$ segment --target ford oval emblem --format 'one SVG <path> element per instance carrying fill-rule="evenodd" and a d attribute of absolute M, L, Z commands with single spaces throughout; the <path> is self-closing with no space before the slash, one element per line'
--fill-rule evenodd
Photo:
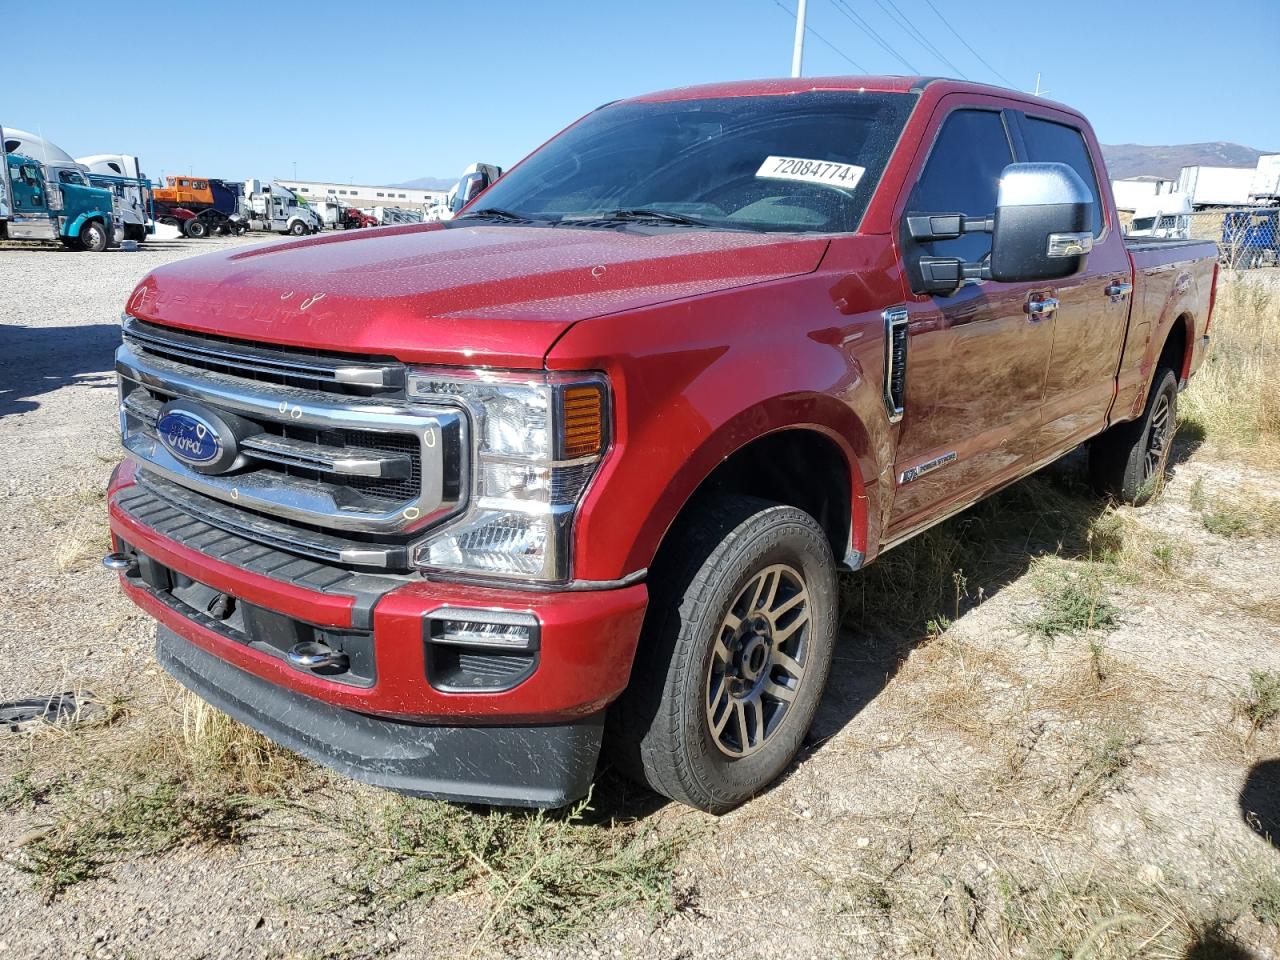
<path fill-rule="evenodd" d="M 218 458 L 223 450 L 223 443 L 215 427 L 203 418 L 187 410 L 170 410 L 157 420 L 157 433 L 162 444 L 176 457 L 189 464 L 207 464 Z"/>

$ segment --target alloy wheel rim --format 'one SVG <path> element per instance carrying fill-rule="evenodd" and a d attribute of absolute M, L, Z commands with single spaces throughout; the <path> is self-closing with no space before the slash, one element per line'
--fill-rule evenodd
<path fill-rule="evenodd" d="M 1167 394 L 1160 394 L 1152 410 L 1150 428 L 1148 434 L 1148 441 L 1144 464 L 1144 481 L 1157 476 L 1162 469 L 1168 454 L 1172 432 L 1172 406 Z"/>
<path fill-rule="evenodd" d="M 713 740 L 721 752 L 731 757 L 743 757 L 758 751 L 776 734 L 799 692 L 806 671 L 811 604 L 808 588 L 800 572 L 788 564 L 773 564 L 756 573 L 739 592 L 717 630 L 705 684 L 705 717 Z"/>

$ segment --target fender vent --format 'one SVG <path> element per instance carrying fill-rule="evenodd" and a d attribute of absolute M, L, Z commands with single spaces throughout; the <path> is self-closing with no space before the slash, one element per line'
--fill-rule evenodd
<path fill-rule="evenodd" d="M 884 311 L 882 315 L 885 325 L 885 372 L 884 399 L 890 422 L 898 422 L 902 417 L 904 408 L 908 331 L 908 314 L 905 307 L 895 307 Z"/>

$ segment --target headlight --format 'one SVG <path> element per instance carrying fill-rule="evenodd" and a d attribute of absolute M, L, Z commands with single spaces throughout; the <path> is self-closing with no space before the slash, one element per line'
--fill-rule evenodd
<path fill-rule="evenodd" d="M 608 444 L 609 389 L 603 376 L 547 373 L 456 372 L 419 369 L 410 373 L 408 392 L 411 400 L 455 403 L 468 409 L 474 441 L 470 498 L 466 513 L 420 543 L 415 551 L 415 563 L 424 569 L 559 582 L 571 577 L 570 546 L 574 511 Z"/>

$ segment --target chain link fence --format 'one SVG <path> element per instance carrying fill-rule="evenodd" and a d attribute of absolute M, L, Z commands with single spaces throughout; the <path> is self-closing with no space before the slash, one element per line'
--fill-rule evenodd
<path fill-rule="evenodd" d="M 1280 206 L 1264 207 L 1216 208 L 1187 213 L 1166 213 L 1138 218 L 1131 212 L 1121 211 L 1121 224 L 1126 236 L 1212 240 L 1219 245 L 1219 262 L 1225 267 L 1241 270 L 1280 266 Z"/>

